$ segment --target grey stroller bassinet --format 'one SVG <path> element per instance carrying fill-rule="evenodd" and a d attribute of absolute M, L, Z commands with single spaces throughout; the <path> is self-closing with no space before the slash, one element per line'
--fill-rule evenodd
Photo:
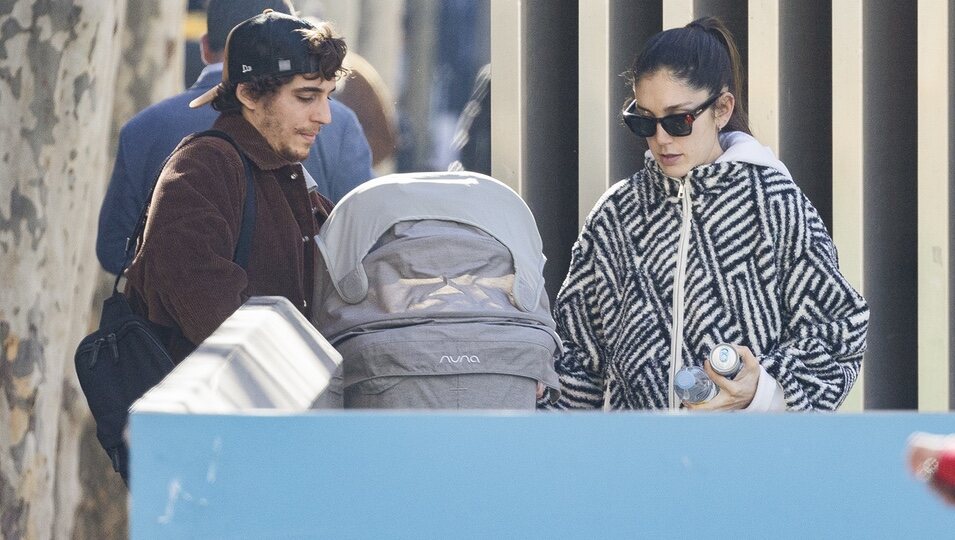
<path fill-rule="evenodd" d="M 438 173 L 393 174 L 366 182 L 345 196 L 332 212 L 316 239 L 324 264 L 319 260 L 313 323 L 343 356 L 342 381 L 345 408 L 534 408 L 537 388 L 543 388 L 547 399 L 556 398 L 559 388 L 552 361 L 560 345 L 541 274 L 545 263 L 539 231 L 528 207 L 515 192 L 497 180 L 477 173 Z"/>

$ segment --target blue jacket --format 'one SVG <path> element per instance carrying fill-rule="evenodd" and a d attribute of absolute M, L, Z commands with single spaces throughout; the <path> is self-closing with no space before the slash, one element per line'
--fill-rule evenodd
<path fill-rule="evenodd" d="M 131 235 L 155 180 L 165 159 L 186 135 L 211 128 L 219 113 L 210 106 L 190 110 L 188 103 L 221 81 L 222 67 L 208 67 L 193 86 L 184 92 L 148 107 L 129 120 L 121 130 L 116 158 L 111 179 L 100 211 L 96 250 L 101 265 L 109 272 L 117 275 L 124 265 L 126 238 Z M 333 122 L 323 127 L 303 165 L 315 180 L 321 193 L 335 202 L 353 188 L 372 177 L 371 154 L 367 140 L 354 112 L 334 99 L 331 104 Z"/>

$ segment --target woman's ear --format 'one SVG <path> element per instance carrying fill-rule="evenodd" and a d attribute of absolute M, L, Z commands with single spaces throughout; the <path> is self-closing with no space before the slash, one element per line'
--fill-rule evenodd
<path fill-rule="evenodd" d="M 717 123 L 721 129 L 727 124 L 732 116 L 735 106 L 735 96 L 729 91 L 725 92 L 717 99 L 715 108 Z"/>
<path fill-rule="evenodd" d="M 236 88 L 236 97 L 244 107 L 252 111 L 254 111 L 257 107 L 257 100 L 253 99 L 249 91 L 248 85 L 245 83 L 239 83 Z"/>

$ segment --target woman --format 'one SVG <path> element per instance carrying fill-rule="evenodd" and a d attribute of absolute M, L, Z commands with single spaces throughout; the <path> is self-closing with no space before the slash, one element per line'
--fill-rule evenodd
<path fill-rule="evenodd" d="M 712 400 L 686 408 L 770 410 L 835 409 L 842 403 L 857 376 L 866 341 L 868 305 L 839 272 L 835 247 L 817 212 L 792 179 L 785 166 L 751 136 L 745 112 L 737 98 L 741 84 L 739 55 L 730 32 L 715 18 L 702 18 L 682 28 L 667 30 L 651 38 L 628 74 L 634 96 L 622 113 L 629 128 L 649 143 L 643 170 L 609 188 L 588 217 L 573 250 L 570 269 L 556 301 L 555 314 L 565 350 L 556 362 L 563 389 L 558 408 L 673 409 L 681 405 L 673 390 L 674 373 L 682 366 L 701 365 L 720 390 Z M 731 343 L 743 359 L 743 369 L 732 380 L 716 375 L 705 360 L 711 348 L 722 342 Z"/>

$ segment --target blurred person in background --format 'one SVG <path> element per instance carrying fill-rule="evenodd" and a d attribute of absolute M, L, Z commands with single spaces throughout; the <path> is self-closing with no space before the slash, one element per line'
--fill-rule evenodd
<path fill-rule="evenodd" d="M 409 3 L 404 20 L 404 31 L 407 43 L 404 53 L 405 77 L 401 84 L 401 94 L 398 114 L 399 142 L 396 158 L 397 172 L 445 170 L 459 157 L 457 147 L 452 143 L 459 127 L 459 119 L 472 93 L 472 83 L 476 82 L 476 75 L 490 60 L 490 3 L 486 0 L 444 0 L 435 4 L 438 9 L 427 9 L 416 3 Z"/>
<path fill-rule="evenodd" d="M 458 119 L 457 127 L 452 142 L 452 148 L 458 159 L 452 162 L 448 168 L 449 171 L 466 170 L 491 175 L 491 135 L 490 131 L 491 117 L 491 75 L 490 64 L 485 64 L 477 74 L 472 90 L 471 97 L 465 105 Z"/>

